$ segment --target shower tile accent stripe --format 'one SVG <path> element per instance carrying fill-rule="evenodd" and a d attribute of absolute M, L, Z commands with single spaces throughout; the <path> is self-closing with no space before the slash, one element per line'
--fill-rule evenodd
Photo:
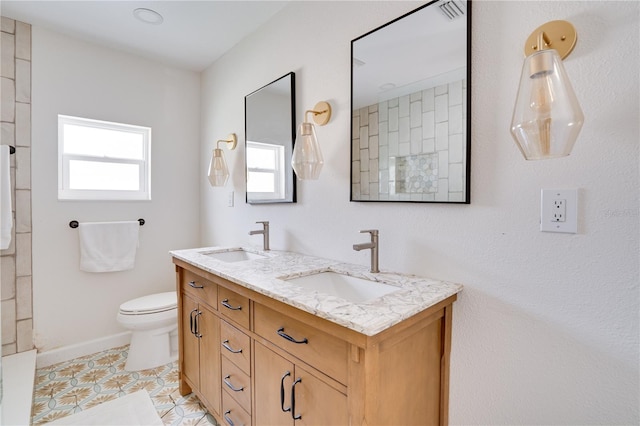
<path fill-rule="evenodd" d="M 33 349 L 32 277 L 31 250 L 32 233 L 31 214 L 31 25 L 5 17 L 1 17 L 0 33 L 1 55 L 0 75 L 1 79 L 0 144 L 15 146 L 16 152 L 11 157 L 11 186 L 14 221 L 12 240 L 8 249 L 0 251 L 0 262 L 2 341 L 2 355 L 9 355 Z"/>
<path fill-rule="evenodd" d="M 463 201 L 466 180 L 464 162 L 466 155 L 466 78 L 406 95 L 386 100 L 354 111 L 352 125 L 352 195 L 354 200 L 429 201 Z"/>
<path fill-rule="evenodd" d="M 147 390 L 158 413 L 165 425 L 184 426 L 214 426 L 218 424 L 200 403 L 195 395 L 181 396 L 178 389 L 178 370 L 175 362 L 151 369 L 134 372 L 125 371 L 124 367 L 128 353 L 128 345 L 41 368 L 36 371 L 36 377 L 32 410 L 32 425 L 41 425 L 90 408 L 99 404 L 143 389 Z"/>

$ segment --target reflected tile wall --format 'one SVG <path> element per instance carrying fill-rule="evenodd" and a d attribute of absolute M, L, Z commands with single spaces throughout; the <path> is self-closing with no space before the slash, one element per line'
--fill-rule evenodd
<path fill-rule="evenodd" d="M 352 195 L 354 200 L 429 201 L 463 201 L 466 178 L 466 169 L 463 162 L 466 157 L 466 79 L 450 83 L 381 102 L 353 112 L 352 131 Z"/>
<path fill-rule="evenodd" d="M 31 239 L 31 25 L 2 16 L 0 28 L 1 61 L 0 68 L 1 85 L 0 144 L 15 146 L 16 152 L 11 157 L 11 183 L 14 220 L 11 243 L 8 249 L 0 251 L 0 262 L 2 338 L 2 356 L 33 349 Z"/>

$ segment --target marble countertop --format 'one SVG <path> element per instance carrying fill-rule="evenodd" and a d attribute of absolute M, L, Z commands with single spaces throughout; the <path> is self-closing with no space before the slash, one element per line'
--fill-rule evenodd
<path fill-rule="evenodd" d="M 372 336 L 420 312 L 461 291 L 463 287 L 458 284 L 393 272 L 383 271 L 379 273 L 370 273 L 367 266 L 344 263 L 333 260 L 284 251 L 263 251 L 248 247 L 204 247 L 200 248 L 170 251 L 173 257 L 242 286 L 368 336 Z M 297 285 L 283 280 L 313 274 L 324 271 L 331 271 L 350 276 L 357 277 L 398 287 L 397 291 L 360 303 L 354 303 L 342 298 L 304 289 Z M 208 255 L 213 252 L 235 251 L 240 249 L 252 253 L 261 254 L 265 258 L 235 262 L 225 262 Z"/>

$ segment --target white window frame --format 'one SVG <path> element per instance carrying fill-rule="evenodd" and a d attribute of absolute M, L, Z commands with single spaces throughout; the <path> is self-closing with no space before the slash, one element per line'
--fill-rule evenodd
<path fill-rule="evenodd" d="M 250 168 L 247 164 L 247 180 L 249 177 L 249 172 L 258 172 L 273 174 L 274 187 L 276 189 L 272 192 L 249 192 L 252 200 L 281 200 L 285 198 L 284 160 L 284 146 L 277 144 L 272 144 L 263 142 L 247 141 L 247 148 L 260 149 L 273 152 L 275 160 L 275 165 L 274 169 L 256 168 Z"/>
<path fill-rule="evenodd" d="M 151 172 L 150 158 L 151 140 L 151 128 L 147 127 L 62 115 L 58 115 L 58 200 L 103 200 L 108 201 L 151 200 L 151 186 L 150 182 Z M 102 156 L 96 156 L 72 154 L 66 154 L 64 148 L 64 128 L 65 124 L 123 132 L 139 134 L 143 137 L 143 159 L 127 159 Z M 71 160 L 93 161 L 99 163 L 108 163 L 135 164 L 139 165 L 139 190 L 135 191 L 125 190 L 79 189 L 70 189 L 69 184 L 69 164 Z"/>

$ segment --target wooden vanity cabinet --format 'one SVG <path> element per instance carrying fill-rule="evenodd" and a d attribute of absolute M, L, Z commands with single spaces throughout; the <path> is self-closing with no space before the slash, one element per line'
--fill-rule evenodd
<path fill-rule="evenodd" d="M 448 425 L 449 361 L 451 338 L 452 304 L 456 299 L 454 295 L 373 336 L 367 336 L 243 287 L 175 258 L 181 290 L 188 284 L 184 277 L 194 274 L 218 286 L 215 297 L 208 298 L 207 310 L 214 303 L 217 309 L 206 312 L 192 298 L 192 290 L 181 291 L 180 390 L 183 395 L 193 388 L 220 424 L 256 426 L 269 425 Z M 199 345 L 199 386 L 193 377 L 195 345 L 190 341 L 189 314 L 196 308 L 208 315 L 216 316 L 219 326 L 218 347 L 207 352 Z M 218 400 L 212 390 L 205 390 L 202 382 L 218 384 Z M 213 364 L 219 365 L 218 369 L 204 370 Z M 238 309 L 222 308 L 224 299 L 230 307 Z"/>

